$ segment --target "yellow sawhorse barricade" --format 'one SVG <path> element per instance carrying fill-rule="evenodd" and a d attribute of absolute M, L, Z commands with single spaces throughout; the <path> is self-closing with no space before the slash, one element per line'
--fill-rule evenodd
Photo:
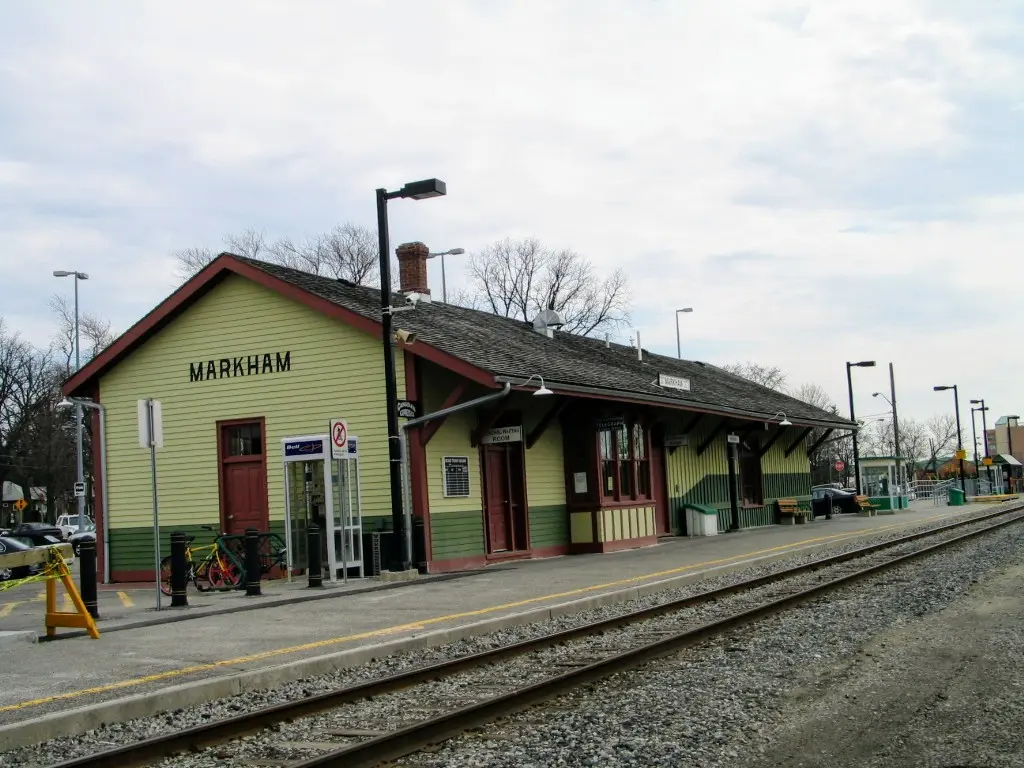
<path fill-rule="evenodd" d="M 68 543 L 44 548 L 39 548 L 0 555 L 0 568 L 9 569 L 42 563 L 45 567 L 41 573 L 20 579 L 0 583 L 0 592 L 26 584 L 45 581 L 46 610 L 45 623 L 47 637 L 55 637 L 57 628 L 84 628 L 92 639 L 98 639 L 100 635 L 93 618 L 89 613 L 75 584 L 65 558 L 73 553 Z M 57 580 L 62 583 L 75 609 L 72 613 L 57 610 Z"/>

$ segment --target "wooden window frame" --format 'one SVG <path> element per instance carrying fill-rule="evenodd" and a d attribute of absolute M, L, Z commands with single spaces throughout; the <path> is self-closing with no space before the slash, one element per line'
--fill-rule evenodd
<path fill-rule="evenodd" d="M 638 416 L 623 418 L 623 427 L 612 429 L 595 429 L 594 444 L 596 456 L 596 476 L 598 487 L 597 501 L 603 507 L 614 505 L 628 505 L 654 502 L 650 455 L 652 447 L 650 427 Z M 606 463 L 614 463 L 614 474 L 615 480 L 613 492 L 609 494 L 606 489 L 605 467 Z M 614 458 L 606 459 L 602 452 L 603 434 L 611 434 L 611 453 Z M 623 465 L 628 465 L 627 469 L 631 492 L 627 495 L 622 492 Z M 622 458 L 620 438 L 624 431 L 629 444 L 628 458 Z M 642 430 L 642 441 L 643 455 L 639 457 L 634 433 L 638 427 Z M 646 493 L 640 493 L 640 480 L 643 476 L 646 480 Z"/>

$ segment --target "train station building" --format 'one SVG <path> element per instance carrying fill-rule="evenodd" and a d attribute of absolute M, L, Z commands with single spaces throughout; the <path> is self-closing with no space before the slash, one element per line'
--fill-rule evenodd
<path fill-rule="evenodd" d="M 526 323 L 429 299 L 426 245 L 411 242 L 398 248 L 402 288 L 393 305 L 414 294 L 420 301 L 393 317 L 398 331 L 392 341 L 403 422 L 492 394 L 486 404 L 412 427 L 408 431 L 406 494 L 412 517 L 416 565 L 428 573 L 466 569 L 510 559 L 602 552 L 653 545 L 660 536 L 685 535 L 689 508 L 716 515 L 719 528 L 775 525 L 777 498 L 810 498 L 809 449 L 852 422 L 706 364 L 564 333 L 550 312 Z M 112 582 L 152 579 L 154 549 L 150 454 L 138 441 L 138 401 L 152 398 L 161 402 L 164 444 L 156 454 L 162 548 L 177 529 L 212 542 L 208 527 L 232 534 L 253 527 L 287 538 L 293 567 L 303 566 L 307 521 L 323 525 L 330 571 L 368 575 L 375 570 L 376 543 L 390 547 L 391 509 L 379 290 L 223 253 L 65 383 L 64 395 L 99 402 L 105 418 L 106 458 L 97 450 L 94 491 L 101 569 Z M 346 420 L 346 445 L 332 457 L 330 420 Z M 736 478 L 730 484 L 730 451 Z"/>

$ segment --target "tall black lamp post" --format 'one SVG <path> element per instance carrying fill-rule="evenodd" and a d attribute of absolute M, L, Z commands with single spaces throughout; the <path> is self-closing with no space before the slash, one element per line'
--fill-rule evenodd
<path fill-rule="evenodd" d="M 976 414 L 981 408 L 971 407 L 972 425 L 972 442 L 974 461 L 977 476 L 980 484 L 980 470 L 979 457 L 977 449 L 976 420 Z M 969 401 L 972 403 L 978 402 L 974 400 Z"/>
<path fill-rule="evenodd" d="M 940 391 L 953 390 L 956 414 L 957 436 L 957 443 L 959 463 L 959 474 L 961 490 L 966 496 L 964 464 L 961 427 L 958 396 L 958 389 L 957 385 L 933 386 L 933 391 Z"/>
<path fill-rule="evenodd" d="M 1021 416 L 1007 416 L 1008 457 L 1013 457 L 1012 442 L 1012 435 L 1010 421 L 1013 420 L 1016 426 Z M 1013 494 L 1014 465 L 1008 463 L 1009 479 L 1009 492 Z"/>
<path fill-rule="evenodd" d="M 846 363 L 846 370 L 848 382 L 850 413 L 850 420 L 856 423 L 854 404 L 854 398 L 852 384 L 852 367 L 873 367 L 876 365 L 875 361 L 862 361 L 853 363 L 849 362 Z M 859 496 L 862 492 L 859 465 L 858 440 L 858 430 L 855 429 L 852 434 L 855 480 L 856 491 Z"/>
<path fill-rule="evenodd" d="M 389 459 L 390 491 L 394 541 L 395 545 L 392 549 L 391 571 L 410 570 L 412 554 L 408 550 L 403 511 L 402 459 L 397 409 L 397 381 L 392 346 L 393 327 L 391 297 L 390 253 L 387 202 L 396 198 L 407 198 L 418 200 L 446 195 L 446 184 L 435 178 L 405 184 L 399 191 L 390 192 L 383 188 L 376 189 L 376 196 L 379 248 L 379 267 L 381 284 L 382 340 L 384 359 Z"/>
<path fill-rule="evenodd" d="M 975 404 L 980 405 L 976 410 L 982 414 L 983 427 L 984 455 L 985 458 L 990 458 L 990 452 L 987 435 L 987 411 L 989 410 L 985 404 L 985 400 L 983 399 L 970 400 L 971 404 Z M 991 486 L 993 482 L 991 463 L 986 464 L 987 475 Z"/>

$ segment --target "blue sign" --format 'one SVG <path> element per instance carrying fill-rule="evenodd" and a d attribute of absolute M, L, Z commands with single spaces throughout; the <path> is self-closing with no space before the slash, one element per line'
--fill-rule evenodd
<path fill-rule="evenodd" d="M 323 452 L 323 445 L 322 440 L 301 440 L 285 442 L 284 451 L 286 457 L 303 456 L 322 456 Z"/>

